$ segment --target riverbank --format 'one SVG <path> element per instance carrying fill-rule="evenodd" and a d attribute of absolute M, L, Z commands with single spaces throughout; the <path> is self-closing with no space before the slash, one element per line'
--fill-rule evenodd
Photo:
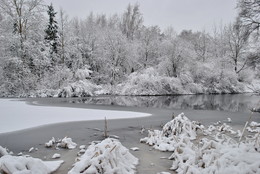
<path fill-rule="evenodd" d="M 201 110 L 179 110 L 138 107 L 108 106 L 102 105 L 87 105 L 83 103 L 73 103 L 65 102 L 66 99 L 58 99 L 54 100 L 42 99 L 29 99 L 25 101 L 29 104 L 35 104 L 43 106 L 52 106 L 94 109 L 142 112 L 153 114 L 149 117 L 129 119 L 108 120 L 108 134 L 118 136 L 121 143 L 128 148 L 137 147 L 141 150 L 137 151 L 131 151 L 131 153 L 139 159 L 140 163 L 137 168 L 138 173 L 155 173 L 165 171 L 169 171 L 172 161 L 165 159 L 161 159 L 161 157 L 168 157 L 171 153 L 160 152 L 151 148 L 150 146 L 139 143 L 140 138 L 147 136 L 147 131 L 143 134 L 140 133 L 142 127 L 149 129 L 160 129 L 160 126 L 171 120 L 173 111 L 175 115 L 176 115 L 182 112 L 192 120 L 196 120 L 201 122 L 205 125 L 208 125 L 218 121 L 226 120 L 228 117 L 232 119 L 232 126 L 238 129 L 242 129 L 243 125 L 249 118 L 249 112 L 233 112 Z M 1 145 L 8 148 L 16 154 L 20 152 L 45 160 L 51 160 L 52 155 L 55 153 L 61 154 L 61 159 L 66 161 L 56 173 L 66 173 L 75 161 L 79 149 L 69 150 L 58 150 L 45 148 L 44 143 L 48 141 L 53 137 L 58 138 L 62 138 L 66 136 L 71 137 L 73 141 L 80 145 L 86 145 L 93 141 L 102 140 L 103 138 L 104 120 L 98 121 L 85 121 L 53 124 L 15 132 L 0 134 Z M 252 120 L 260 122 L 259 114 L 254 113 L 252 116 Z M 38 148 L 38 151 L 30 153 L 28 151 L 31 147 Z"/>

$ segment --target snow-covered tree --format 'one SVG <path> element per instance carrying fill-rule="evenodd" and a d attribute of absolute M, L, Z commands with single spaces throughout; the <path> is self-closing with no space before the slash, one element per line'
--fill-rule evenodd
<path fill-rule="evenodd" d="M 238 3 L 239 10 L 239 14 L 240 20 L 241 20 L 243 25 L 247 27 L 247 28 L 250 32 L 259 31 L 260 27 L 260 1 L 258 0 L 239 0 Z"/>
<path fill-rule="evenodd" d="M 142 63 L 144 68 L 145 68 L 148 66 L 150 66 L 156 64 L 156 60 L 158 57 L 158 51 L 160 36 L 160 31 L 159 27 L 155 26 L 151 27 L 147 27 L 149 28 L 144 27 L 141 31 L 140 36 L 140 44 L 139 49 L 140 59 L 140 63 Z"/>
<path fill-rule="evenodd" d="M 58 26 L 57 22 L 55 18 L 55 14 L 56 16 L 57 12 L 55 12 L 52 4 L 48 6 L 48 11 L 47 11 L 49 18 L 48 24 L 46 29 L 45 30 L 46 36 L 45 34 L 45 39 L 50 46 L 51 48 L 51 54 L 56 53 L 57 55 L 58 51 L 58 45 L 59 47 L 58 38 L 59 38 L 58 33 Z"/>
<path fill-rule="evenodd" d="M 0 3 L 0 7 L 1 11 L 10 17 L 11 22 L 13 26 L 13 32 L 19 34 L 21 45 L 26 38 L 27 38 L 28 34 L 28 30 L 32 27 L 33 27 L 32 22 L 37 18 L 34 18 L 38 16 L 38 13 L 42 12 L 43 9 L 42 0 L 1 0 Z"/>
<path fill-rule="evenodd" d="M 128 39 L 133 40 L 136 33 L 142 26 L 143 22 L 143 18 L 139 8 L 139 5 L 137 4 L 133 5 L 129 4 L 126 11 L 124 13 L 122 17 L 122 21 L 120 25 L 121 31 L 122 29 L 123 34 L 125 34 Z"/>

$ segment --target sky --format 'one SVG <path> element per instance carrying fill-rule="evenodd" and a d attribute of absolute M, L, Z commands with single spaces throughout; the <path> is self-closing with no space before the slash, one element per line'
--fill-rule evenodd
<path fill-rule="evenodd" d="M 211 32 L 215 26 L 227 24 L 234 21 L 237 14 L 236 5 L 236 0 L 44 0 L 48 5 L 52 2 L 57 12 L 62 7 L 71 18 L 76 16 L 83 19 L 91 12 L 95 14 L 106 14 L 107 16 L 111 16 L 116 13 L 121 14 L 125 11 L 127 6 L 129 3 L 133 4 L 138 3 L 144 18 L 144 24 L 147 26 L 157 25 L 163 30 L 170 26 L 172 26 L 176 32 L 181 32 L 183 29 L 195 31 L 199 31 L 206 30 L 207 32 Z"/>

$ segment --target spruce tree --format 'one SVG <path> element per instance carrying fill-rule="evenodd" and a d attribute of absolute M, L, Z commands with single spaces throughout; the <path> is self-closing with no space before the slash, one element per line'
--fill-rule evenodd
<path fill-rule="evenodd" d="M 58 53 L 58 28 L 57 21 L 55 19 L 55 14 L 56 16 L 57 12 L 55 12 L 52 3 L 49 7 L 48 5 L 48 11 L 47 11 L 49 18 L 49 22 L 46 30 L 45 31 L 46 34 L 45 39 L 50 45 L 51 49 L 51 54 L 56 53 Z"/>

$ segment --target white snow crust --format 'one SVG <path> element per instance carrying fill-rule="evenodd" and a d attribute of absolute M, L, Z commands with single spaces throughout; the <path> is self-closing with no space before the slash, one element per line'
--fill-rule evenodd
<path fill-rule="evenodd" d="M 13 100 L 7 99 L 0 99 L 0 107 L 1 113 L 0 120 L 0 133 L 11 132 L 39 126 L 50 124 L 65 122 L 81 121 L 92 120 L 103 120 L 105 116 L 108 119 L 131 118 L 150 116 L 150 114 L 144 113 L 133 112 L 123 111 L 97 110 L 93 109 L 71 108 L 61 107 L 53 107 L 29 105 L 22 101 Z"/>

